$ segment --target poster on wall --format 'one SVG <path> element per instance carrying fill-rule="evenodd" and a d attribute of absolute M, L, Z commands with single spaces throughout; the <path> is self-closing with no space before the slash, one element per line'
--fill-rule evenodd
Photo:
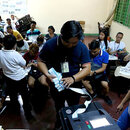
<path fill-rule="evenodd" d="M 0 14 L 7 15 L 12 15 L 10 14 L 19 15 L 26 15 L 27 13 L 27 7 L 26 0 L 0 0 Z"/>

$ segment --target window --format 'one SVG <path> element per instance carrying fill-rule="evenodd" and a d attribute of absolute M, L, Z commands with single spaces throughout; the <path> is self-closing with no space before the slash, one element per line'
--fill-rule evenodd
<path fill-rule="evenodd" d="M 116 11 L 114 17 L 114 21 L 116 21 L 130 28 L 130 0 L 118 0 L 118 5 L 117 3 Z"/>

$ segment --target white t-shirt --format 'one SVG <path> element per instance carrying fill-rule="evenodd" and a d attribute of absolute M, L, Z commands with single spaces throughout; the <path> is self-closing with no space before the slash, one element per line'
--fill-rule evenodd
<path fill-rule="evenodd" d="M 27 71 L 23 68 L 26 66 L 26 62 L 22 56 L 23 55 L 20 55 L 17 51 L 13 50 L 6 50 L 2 49 L 4 50 L 0 50 L 0 68 L 4 69 L 3 70 L 4 75 L 10 78 L 11 79 L 12 79 L 17 81 L 22 79 L 27 75 Z"/>
<path fill-rule="evenodd" d="M 7 32 L 7 27 L 10 25 L 6 24 L 4 27 L 4 32 L 8 33 Z M 11 24 L 11 26 L 13 30 L 17 30 L 15 25 L 13 24 Z"/>
<path fill-rule="evenodd" d="M 0 38 L 4 38 L 4 34 L 0 31 Z"/>
<path fill-rule="evenodd" d="M 111 52 L 119 50 L 123 50 L 125 47 L 125 43 L 121 41 L 120 43 L 115 43 L 117 42 L 113 41 L 109 43 L 108 46 L 111 50 Z"/>
<path fill-rule="evenodd" d="M 100 48 L 104 51 L 106 51 L 107 48 L 106 49 L 105 43 L 106 42 L 102 41 L 100 43 Z M 107 46 L 108 46 L 109 42 L 108 40 L 107 42 Z"/>
<path fill-rule="evenodd" d="M 20 48 L 21 47 L 17 47 L 17 50 L 20 51 L 29 50 L 29 46 L 27 41 L 24 40 L 24 45 Z"/>

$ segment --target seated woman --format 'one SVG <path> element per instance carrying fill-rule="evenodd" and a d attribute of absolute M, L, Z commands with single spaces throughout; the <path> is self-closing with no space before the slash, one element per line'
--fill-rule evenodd
<path fill-rule="evenodd" d="M 53 26 L 49 26 L 48 29 L 49 34 L 46 34 L 45 36 L 46 40 L 48 40 L 52 38 L 57 36 L 58 35 L 54 33 L 55 31 L 54 27 Z"/>
<path fill-rule="evenodd" d="M 43 73 L 40 72 L 37 68 L 37 60 L 39 52 L 39 46 L 36 44 L 31 44 L 29 48 L 29 51 L 28 52 L 23 55 L 25 56 L 23 56 L 26 61 L 26 65 L 29 66 L 31 66 L 31 71 L 29 73 L 28 84 L 30 87 L 34 87 L 34 84 L 37 79 L 38 79 L 38 80 L 41 84 L 45 86 L 49 86 L 47 82 L 46 83 L 46 78 L 43 74 Z"/>
<path fill-rule="evenodd" d="M 107 34 L 106 30 L 101 30 L 99 36 L 98 41 L 99 39 L 100 44 L 100 48 L 104 51 L 107 51 L 108 50 L 108 46 L 109 42 L 107 39 Z"/>

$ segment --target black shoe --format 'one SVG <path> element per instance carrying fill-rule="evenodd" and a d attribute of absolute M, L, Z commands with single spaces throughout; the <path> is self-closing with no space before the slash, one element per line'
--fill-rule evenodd
<path fill-rule="evenodd" d="M 108 105 L 112 105 L 112 101 L 108 96 L 104 96 L 103 98 Z"/>

